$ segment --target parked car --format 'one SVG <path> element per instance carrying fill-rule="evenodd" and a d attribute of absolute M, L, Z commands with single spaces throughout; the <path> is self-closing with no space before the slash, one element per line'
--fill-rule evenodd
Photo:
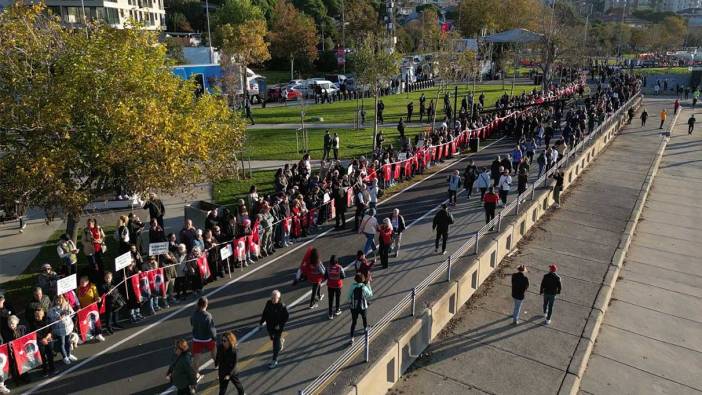
<path fill-rule="evenodd" d="M 311 79 L 306 81 L 301 85 L 302 89 L 302 93 L 307 97 L 310 97 L 314 95 L 318 86 L 323 94 L 326 91 L 329 95 L 335 94 L 339 90 L 331 81 L 320 79 Z"/>
<path fill-rule="evenodd" d="M 298 89 L 294 88 L 300 85 L 299 84 L 292 87 L 287 85 L 280 84 L 276 84 L 268 88 L 266 97 L 268 102 L 278 102 L 282 103 L 287 96 L 287 101 L 294 101 L 303 95 L 301 93 Z"/>

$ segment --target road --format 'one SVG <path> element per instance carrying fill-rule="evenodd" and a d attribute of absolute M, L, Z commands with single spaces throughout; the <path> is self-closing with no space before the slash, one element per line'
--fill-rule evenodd
<path fill-rule="evenodd" d="M 327 320 L 326 298 L 316 310 L 307 309 L 307 285 L 290 286 L 293 276 L 308 245 L 316 246 L 324 260 L 332 254 L 340 255 L 343 265 L 351 262 L 352 256 L 364 243 L 363 238 L 353 232 L 325 230 L 309 241 L 278 252 L 273 257 L 262 260 L 242 272 L 234 273 L 234 278 L 220 281 L 207 287 L 205 293 L 210 299 L 210 310 L 217 324 L 218 331 L 235 330 L 238 337 L 248 339 L 239 347 L 241 378 L 249 394 L 294 393 L 314 378 L 340 354 L 347 344 L 350 316 L 347 311 L 332 321 Z M 174 338 L 190 337 L 189 317 L 193 310 L 193 302 L 170 309 L 108 338 L 107 342 L 79 347 L 76 353 L 80 360 L 69 367 L 56 376 L 21 389 L 27 393 L 91 393 L 110 392 L 144 394 L 158 393 L 167 389 L 164 374 L 171 358 Z M 374 271 L 373 289 L 375 293 L 369 315 L 370 325 L 446 258 L 433 252 L 432 213 L 446 198 L 446 175 L 449 170 L 465 168 L 468 156 L 449 164 L 443 170 L 381 203 L 377 216 L 384 219 L 397 206 L 410 226 L 405 233 L 400 259 L 391 259 L 390 269 Z M 270 359 L 270 342 L 262 331 L 246 336 L 255 328 L 265 301 L 275 288 L 282 290 L 284 301 L 290 306 L 291 318 L 286 331 L 286 346 L 279 360 L 280 366 L 272 371 L 266 367 Z M 452 209 L 457 221 L 450 231 L 449 251 L 455 250 L 483 224 L 483 210 L 475 195 L 468 201 L 462 193 L 458 205 Z M 469 157 L 486 166 L 497 154 L 509 152 L 514 145 L 511 141 L 497 140 L 478 153 Z M 215 376 L 210 370 L 205 370 L 205 377 L 200 386 L 202 393 L 212 393 Z"/>

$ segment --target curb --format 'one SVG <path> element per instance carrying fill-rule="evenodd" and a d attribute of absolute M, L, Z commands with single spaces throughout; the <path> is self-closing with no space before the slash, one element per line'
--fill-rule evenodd
<path fill-rule="evenodd" d="M 628 222 L 604 278 L 603 283 L 599 290 L 586 324 L 557 395 L 577 395 L 598 334 L 611 299 L 612 294 L 629 247 L 633 239 L 636 228 L 661 161 L 669 140 L 669 138 L 662 141 L 647 175 Z M 671 132 L 681 112 L 680 110 L 673 119 L 667 132 Z"/>

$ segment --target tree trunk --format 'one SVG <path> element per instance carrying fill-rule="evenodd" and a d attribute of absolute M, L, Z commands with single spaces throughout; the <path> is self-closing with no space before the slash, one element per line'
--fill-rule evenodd
<path fill-rule="evenodd" d="M 81 216 L 69 213 L 66 218 L 66 234 L 77 244 L 78 224 Z"/>
<path fill-rule="evenodd" d="M 374 108 L 373 112 L 374 116 L 374 121 L 373 142 L 373 152 L 377 148 L 376 145 L 378 130 L 378 116 L 377 112 L 378 106 L 378 88 L 376 84 L 374 92 Z"/>

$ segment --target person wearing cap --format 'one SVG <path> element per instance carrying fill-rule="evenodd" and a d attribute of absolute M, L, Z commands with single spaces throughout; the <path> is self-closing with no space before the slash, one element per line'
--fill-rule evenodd
<path fill-rule="evenodd" d="M 557 273 L 557 265 L 553 264 L 549 266 L 549 271 L 543 278 L 540 287 L 540 292 L 543 296 L 543 311 L 546 325 L 550 325 L 556 295 L 560 294 L 562 285 L 560 277 Z"/>
<path fill-rule="evenodd" d="M 512 284 L 512 297 L 514 302 L 513 317 L 513 324 L 518 324 L 521 311 L 522 304 L 524 300 L 526 291 L 529 286 L 529 280 L 525 273 L 527 272 L 526 266 L 522 265 L 518 265 L 516 273 L 512 274 L 511 282 Z"/>
<path fill-rule="evenodd" d="M 57 287 L 57 282 L 59 278 L 57 273 L 53 271 L 51 265 L 46 263 L 41 266 L 41 268 L 37 278 L 37 286 L 41 288 L 44 294 L 52 297 L 56 297 Z"/>
<path fill-rule="evenodd" d="M 446 254 L 446 247 L 448 235 L 449 226 L 454 223 L 454 219 L 451 213 L 448 212 L 446 204 L 442 204 L 441 208 L 433 218 L 432 229 L 436 230 L 435 247 L 435 253 L 438 253 L 439 241 L 442 238 L 442 254 Z"/>

